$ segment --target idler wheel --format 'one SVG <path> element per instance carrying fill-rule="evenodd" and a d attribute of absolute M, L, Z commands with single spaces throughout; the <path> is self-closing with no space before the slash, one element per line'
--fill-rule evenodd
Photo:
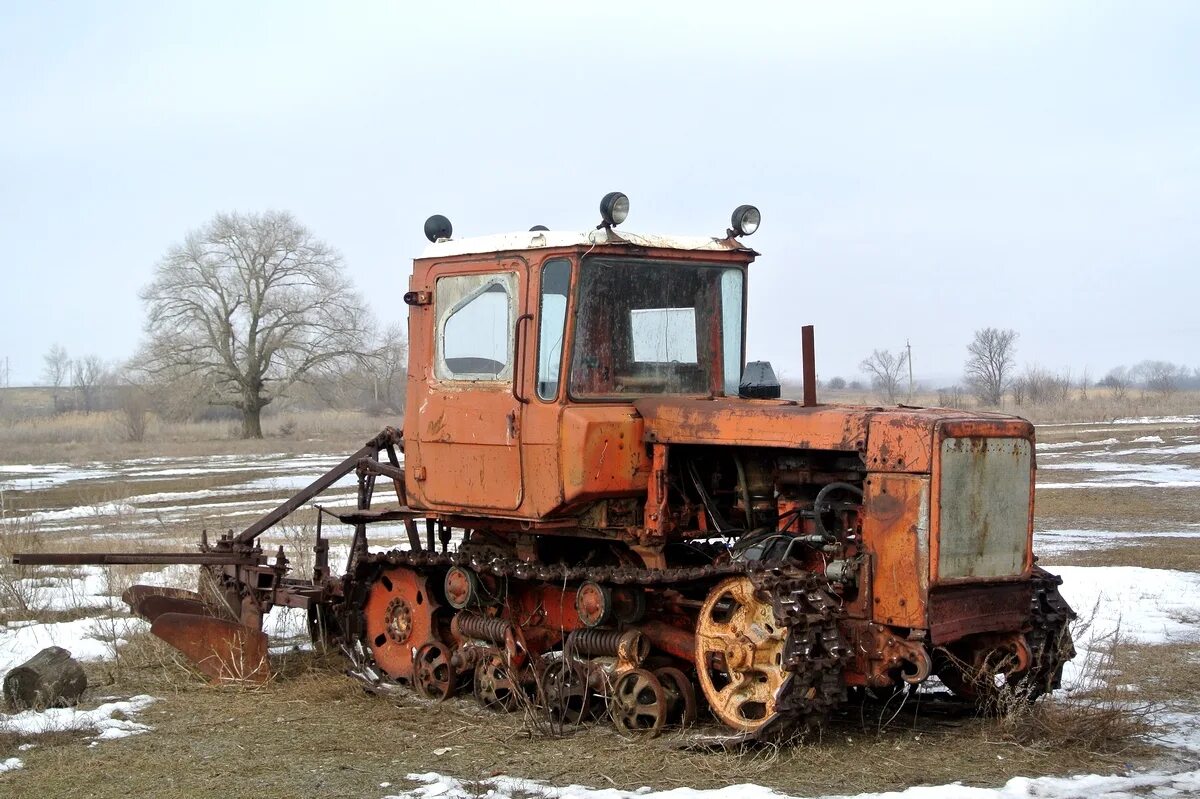
<path fill-rule="evenodd" d="M 629 736 L 657 737 L 666 723 L 668 708 L 666 693 L 660 681 L 649 671 L 639 668 L 626 671 L 616 679 L 610 704 L 610 712 L 619 733 Z"/>
<path fill-rule="evenodd" d="M 510 712 L 515 711 L 520 703 L 518 693 L 521 689 L 501 655 L 494 654 L 484 657 L 476 667 L 474 677 L 474 695 L 481 706 L 490 710 Z"/>
<path fill-rule="evenodd" d="M 417 652 L 414 658 L 414 684 L 419 693 L 428 699 L 442 701 L 452 696 L 456 685 L 456 673 L 450 661 L 446 647 L 437 641 L 424 644 Z"/>
<path fill-rule="evenodd" d="M 552 722 L 561 728 L 578 726 L 592 714 L 593 694 L 589 685 L 587 669 L 584 664 L 563 659 L 559 659 L 549 663 L 542 676 L 543 692 L 543 701 Z"/>
<path fill-rule="evenodd" d="M 678 724 L 682 726 L 689 726 L 695 723 L 697 716 L 697 699 L 691 680 L 680 669 L 668 666 L 658 668 L 653 672 L 663 686 L 668 704 L 668 723 Z"/>
<path fill-rule="evenodd" d="M 480 584 L 479 577 L 472 571 L 460 566 L 454 566 L 447 571 L 444 581 L 444 592 L 448 602 L 453 608 L 461 610 L 470 606 L 479 604 L 480 592 Z"/>
<path fill-rule="evenodd" d="M 696 634 L 696 663 L 701 689 L 714 714 L 731 729 L 754 733 L 777 714 L 776 698 L 788 675 L 783 666 L 787 631 L 777 625 L 771 603 L 758 598 L 750 578 L 740 576 L 726 579 L 713 588 L 700 610 Z"/>
<path fill-rule="evenodd" d="M 600 626 L 608 622 L 613 614 L 613 593 L 609 588 L 592 581 L 586 581 L 577 589 L 575 606 L 580 619 L 585 627 L 592 628 Z"/>

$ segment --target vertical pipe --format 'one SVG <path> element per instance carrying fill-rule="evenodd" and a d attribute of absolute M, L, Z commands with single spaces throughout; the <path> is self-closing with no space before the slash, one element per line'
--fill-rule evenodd
<path fill-rule="evenodd" d="M 802 329 L 803 388 L 803 406 L 817 406 L 816 389 L 816 374 L 814 340 L 814 329 L 812 325 L 804 325 Z"/>

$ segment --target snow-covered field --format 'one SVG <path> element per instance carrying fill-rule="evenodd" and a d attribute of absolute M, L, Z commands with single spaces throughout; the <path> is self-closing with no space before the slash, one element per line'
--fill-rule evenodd
<path fill-rule="evenodd" d="M 279 501 L 268 496 L 248 503 L 239 497 L 258 492 L 287 492 L 302 487 L 339 461 L 340 457 L 280 455 L 142 459 L 128 462 L 0 465 L 0 491 L 20 493 L 107 481 L 133 487 L 123 497 L 87 505 L 27 509 L 14 517 L 50 536 L 103 533 L 113 516 L 137 523 L 166 519 L 185 526 L 213 516 L 241 517 L 265 511 Z M 1091 622 L 1077 644 L 1079 656 L 1063 676 L 1068 692 L 1094 687 L 1095 673 L 1082 671 L 1079 664 L 1119 633 L 1122 640 L 1144 644 L 1196 644 L 1197 671 L 1200 675 L 1200 573 L 1128 566 L 1061 566 L 1064 597 Z M 1122 419 L 1105 426 L 1073 426 L 1055 431 L 1058 439 L 1038 446 L 1039 489 L 1054 490 L 1080 487 L 1186 491 L 1200 485 L 1200 416 L 1171 420 Z M 957 784 L 912 787 L 900 792 L 855 794 L 856 798 L 983 799 L 1179 796 L 1200 795 L 1200 694 L 1193 706 L 1164 708 L 1159 714 L 1161 744 L 1176 756 L 1152 768 L 1110 775 L 1022 776 L 995 787 L 979 788 Z M 83 567 L 70 576 L 28 577 L 20 588 L 39 609 L 76 610 L 88 615 L 61 621 L 16 620 L 0 626 L 0 674 L 49 645 L 62 645 L 83 661 L 109 658 L 125 637 L 146 626 L 126 614 L 103 568 Z M 411 799 L 544 796 L 559 799 L 783 799 L 786 795 L 760 785 L 734 785 L 718 790 L 678 789 L 658 791 L 554 785 L 509 777 L 464 782 L 441 774 L 423 773 L 379 785 L 378 795 Z M 46 731 L 81 730 L 93 745 L 132 734 L 153 734 L 153 727 L 136 719 L 154 700 L 151 696 L 94 698 L 85 709 L 0 715 L 0 731 L 29 739 L 17 756 L 0 759 L 0 795 L 9 773 L 28 768 L 23 756 Z M 1118 546 L 1151 535 L 1160 538 L 1200 538 L 1200 511 L 1195 518 L 1163 532 L 1113 531 L 1096 524 L 1037 530 L 1036 548 L 1068 560 L 1072 552 Z M 274 646 L 292 645 L 305 629 L 302 615 L 278 610 L 266 625 Z M 131 581 L 188 587 L 193 570 L 169 567 L 131 576 Z M 138 483 L 178 478 L 180 490 L 137 491 Z M 325 501 L 340 502 L 350 499 L 351 476 Z M 186 480 L 216 477 L 216 485 L 189 489 Z"/>
<path fill-rule="evenodd" d="M 150 537 L 164 527 L 198 520 L 239 519 L 243 521 L 266 512 L 279 503 L 271 495 L 285 495 L 308 485 L 343 459 L 339 456 L 275 454 L 257 455 L 226 455 L 199 457 L 167 457 L 75 464 L 24 464 L 0 465 L 0 498 L 54 488 L 58 496 L 69 496 L 74 492 L 110 491 L 120 498 L 53 508 L 3 512 L 6 521 L 37 525 L 44 534 L 103 535 L 127 538 Z M 353 501 L 354 474 L 347 475 L 322 497 L 327 504 Z M 182 490 L 138 492 L 138 486 L 166 481 L 177 482 Z M 204 487 L 189 488 L 189 483 Z"/>

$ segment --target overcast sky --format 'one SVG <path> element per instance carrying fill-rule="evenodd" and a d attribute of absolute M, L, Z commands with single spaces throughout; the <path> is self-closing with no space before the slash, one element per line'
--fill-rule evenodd
<path fill-rule="evenodd" d="M 912 344 L 917 375 L 940 381 L 959 374 L 973 329 L 991 325 L 1019 330 L 1019 361 L 1101 375 L 1115 365 L 1152 357 L 1200 365 L 1200 3 L 697 3 L 649 3 L 5 3 L 0 11 L 0 359 L 9 356 L 13 385 L 37 381 L 50 343 L 115 361 L 133 354 L 144 316 L 137 294 L 166 248 L 222 210 L 287 209 L 344 255 L 352 276 L 383 323 L 403 318 L 402 295 L 427 215 L 446 213 L 460 236 L 526 229 L 534 223 L 579 230 L 596 224 L 599 197 L 614 188 L 631 196 L 630 231 L 718 235 L 736 204 L 754 202 L 764 214 L 750 284 L 749 355 L 798 376 L 800 324 L 815 323 L 820 374 L 851 376 L 871 349 Z"/>

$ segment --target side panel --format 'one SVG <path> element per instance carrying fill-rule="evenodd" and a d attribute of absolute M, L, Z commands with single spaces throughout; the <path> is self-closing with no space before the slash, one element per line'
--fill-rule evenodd
<path fill-rule="evenodd" d="M 930 481 L 928 475 L 872 474 L 865 483 L 863 533 L 863 542 L 872 559 L 871 577 L 872 619 L 878 623 L 907 627 L 924 627 L 927 616 L 926 599 L 929 582 L 929 520 Z"/>
<path fill-rule="evenodd" d="M 564 503 L 571 504 L 605 497 L 635 495 L 645 493 L 650 473 L 650 464 L 643 441 L 643 419 L 630 405 L 612 406 L 594 406 L 568 406 L 563 413 L 561 425 L 560 454 Z"/>

